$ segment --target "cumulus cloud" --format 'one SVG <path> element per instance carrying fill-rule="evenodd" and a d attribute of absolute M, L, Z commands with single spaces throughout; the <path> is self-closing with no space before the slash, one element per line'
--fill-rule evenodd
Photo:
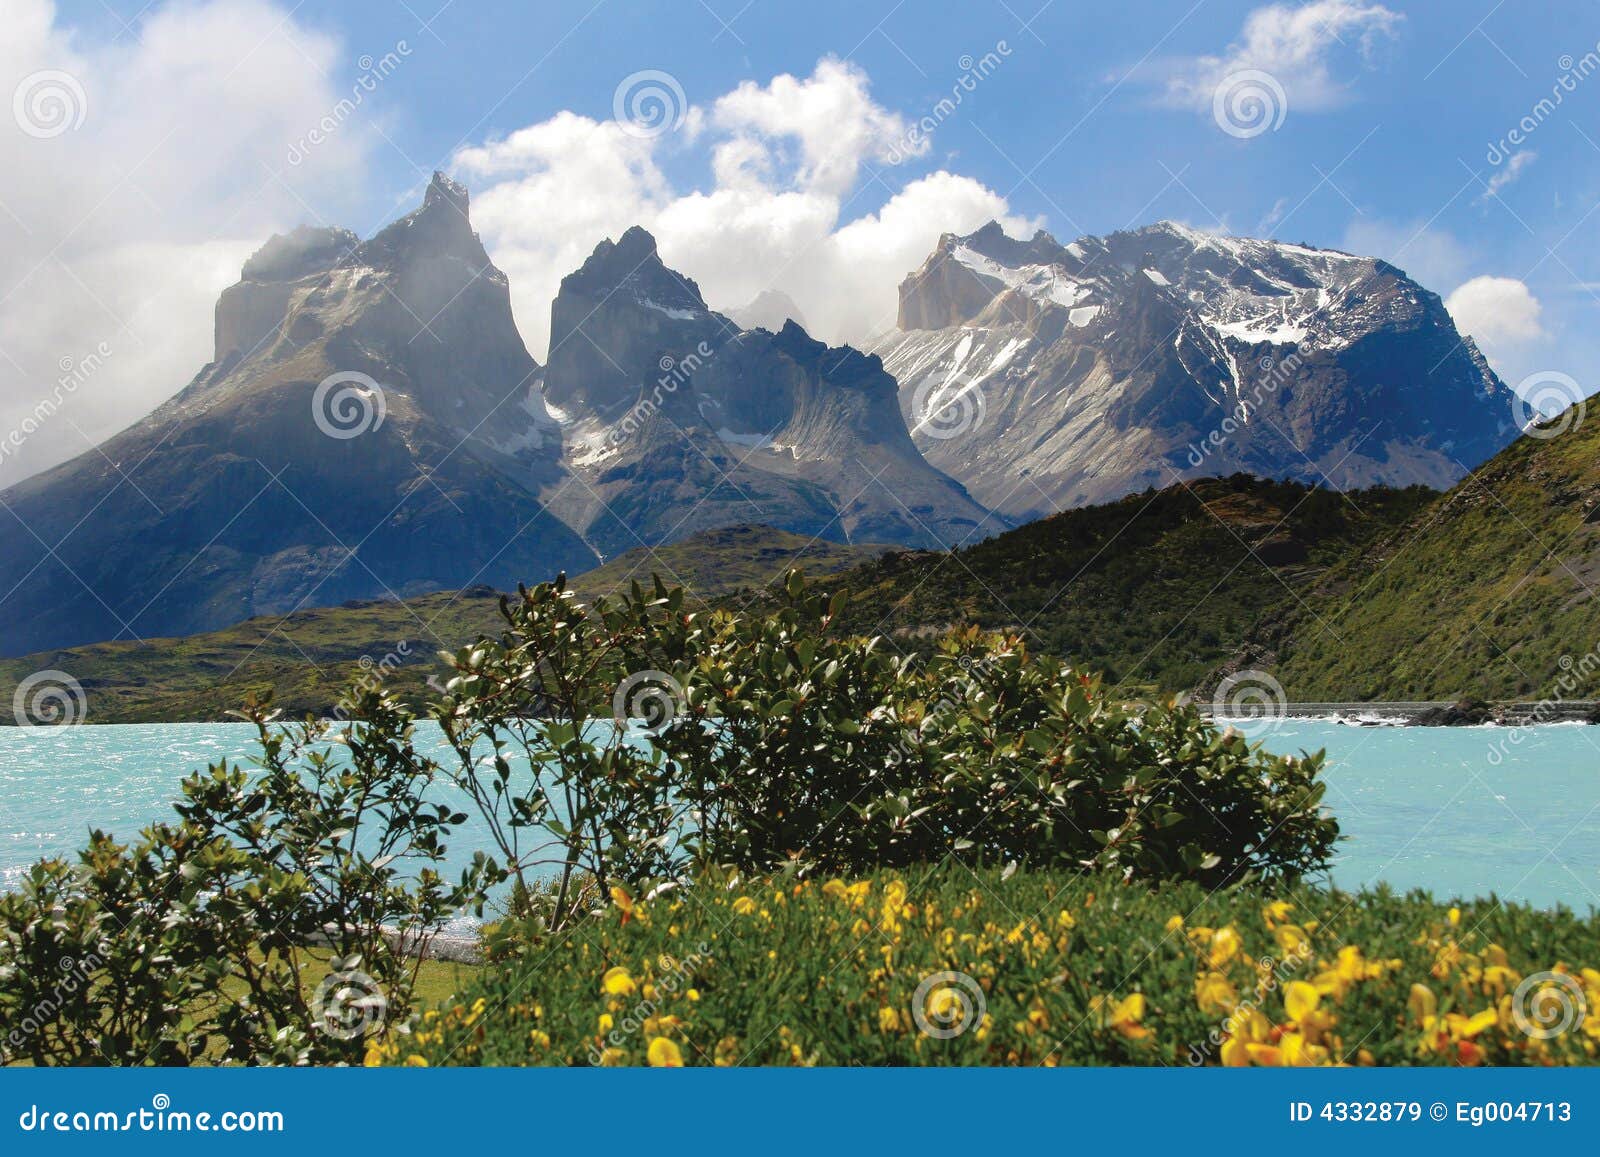
<path fill-rule="evenodd" d="M 473 218 L 495 260 L 509 274 L 518 324 L 532 351 L 541 356 L 548 344 L 550 304 L 562 275 L 576 268 L 600 240 L 640 223 L 656 235 L 664 261 L 697 280 L 713 308 L 738 308 L 769 288 L 789 294 L 820 338 L 854 342 L 893 326 L 899 281 L 926 258 L 942 232 L 972 230 L 993 217 L 1017 234 L 1037 226 L 1012 214 L 1004 198 L 971 178 L 940 170 L 903 183 L 885 161 L 927 152 L 927 140 L 911 141 L 908 121 L 872 100 L 867 74 L 852 64 L 824 58 L 809 77 L 779 76 L 762 86 L 748 81 L 683 118 L 692 131 L 650 135 L 628 125 L 563 112 L 497 140 L 461 150 L 454 167 L 474 187 Z M 662 169 L 692 142 L 709 157 L 709 185 L 683 190 Z M 868 187 L 891 193 L 875 212 L 852 212 Z"/>
<path fill-rule="evenodd" d="M 1403 16 L 1380 4 L 1349 0 L 1316 0 L 1298 6 L 1274 3 L 1249 12 L 1238 39 L 1219 55 L 1205 55 L 1171 62 L 1165 96 L 1170 104 L 1211 112 L 1215 93 L 1227 78 L 1242 72 L 1262 71 L 1274 78 L 1285 91 L 1291 110 L 1316 111 L 1339 106 L 1349 97 L 1349 83 L 1334 76 L 1337 57 L 1355 55 L 1363 62 L 1370 62 L 1379 43 L 1396 35 Z"/>
<path fill-rule="evenodd" d="M 1522 280 L 1496 276 L 1477 276 L 1462 284 L 1445 299 L 1445 305 L 1458 327 L 1479 342 L 1490 356 L 1545 336 L 1541 321 L 1542 305 Z"/>
<path fill-rule="evenodd" d="M 145 14 L 134 34 L 112 43 L 93 43 L 62 22 L 49 0 L 7 0 L 6 35 L 0 38 L 0 362 L 0 486 L 89 448 L 172 395 L 211 355 L 211 309 L 219 290 L 237 278 L 242 260 L 271 233 L 308 217 L 307 203 L 338 211 L 345 191 L 359 186 L 369 142 L 357 121 L 340 125 L 322 145 L 304 149 L 302 163 L 289 165 L 289 152 L 350 93 L 349 65 L 338 42 L 300 25 L 286 9 L 266 0 L 176 0 Z M 37 420 L 40 402 L 61 395 L 60 378 L 76 373 L 81 377 L 53 417 Z"/>

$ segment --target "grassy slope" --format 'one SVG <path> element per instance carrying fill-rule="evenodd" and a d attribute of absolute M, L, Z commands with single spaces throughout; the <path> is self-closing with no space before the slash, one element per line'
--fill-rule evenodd
<path fill-rule="evenodd" d="M 1409 518 L 1435 495 L 1423 489 L 1366 491 L 1350 496 L 1242 477 L 1210 480 L 1052 516 L 949 555 L 895 552 L 840 577 L 853 594 L 849 626 L 865 633 L 887 633 L 908 649 L 932 631 L 967 622 L 998 629 L 1024 627 L 1036 648 L 1063 655 L 1135 690 L 1177 691 L 1193 687 L 1230 656 L 1260 619 L 1280 616 L 1334 564 Z"/>
<path fill-rule="evenodd" d="M 99 722 L 223 719 L 247 697 L 271 691 L 274 703 L 293 714 L 328 711 L 349 684 L 376 665 L 395 666 L 387 684 L 419 700 L 426 695 L 426 677 L 437 670 L 436 652 L 499 630 L 498 598 L 486 587 L 461 592 L 432 594 L 403 601 L 373 601 L 252 619 L 224 630 L 183 638 L 97 644 L 0 661 L 0 722 L 11 723 L 9 706 L 16 683 L 39 670 L 60 670 L 76 678 L 86 690 L 88 721 Z M 655 566 L 705 599 L 759 585 L 777 576 L 797 557 L 810 570 L 823 574 L 876 556 L 883 547 L 839 545 L 762 527 L 712 531 L 654 551 Z M 648 582 L 652 559 L 641 550 L 625 553 L 603 567 L 572 579 L 572 587 L 585 598 L 607 593 L 637 578 Z"/>
<path fill-rule="evenodd" d="M 1468 695 L 1492 699 L 1536 699 L 1553 693 L 1568 666 L 1589 672 L 1566 697 L 1600 694 L 1600 679 L 1582 657 L 1600 645 L 1600 624 L 1593 592 L 1600 590 L 1600 420 L 1547 440 L 1524 437 L 1473 473 L 1440 501 L 1366 554 L 1329 576 L 1317 601 L 1318 621 L 1300 614 L 1262 641 L 1278 658 L 1277 674 L 1294 700 L 1447 699 Z"/>

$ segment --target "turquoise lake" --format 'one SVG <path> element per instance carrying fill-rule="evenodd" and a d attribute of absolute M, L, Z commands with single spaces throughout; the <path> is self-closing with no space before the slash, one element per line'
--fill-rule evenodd
<path fill-rule="evenodd" d="M 1332 874 L 1334 883 L 1347 888 L 1384 881 L 1399 889 L 1426 888 L 1441 897 L 1495 895 L 1542 905 L 1565 903 L 1581 911 L 1600 907 L 1600 727 L 1561 725 L 1522 729 L 1362 727 L 1292 719 L 1257 737 L 1271 750 L 1287 752 L 1325 748 L 1329 754 L 1327 805 L 1339 819 L 1345 836 Z M 152 724 L 0 729 L 0 887 L 8 886 L 28 864 L 42 856 L 73 854 L 92 826 L 129 839 L 142 825 L 171 816 L 169 804 L 184 773 L 226 756 L 249 756 L 254 729 L 244 724 Z M 452 859 L 465 863 L 478 845 L 470 825 L 451 839 Z"/>

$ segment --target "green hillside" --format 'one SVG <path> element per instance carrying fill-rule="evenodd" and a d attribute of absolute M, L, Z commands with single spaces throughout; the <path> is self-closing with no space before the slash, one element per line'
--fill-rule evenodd
<path fill-rule="evenodd" d="M 862 633 L 887 635 L 906 650 L 917 649 L 936 633 L 963 624 L 1025 631 L 1033 645 L 1107 674 L 1130 692 L 1185 690 L 1230 658 L 1261 620 L 1272 620 L 1297 607 L 1330 568 L 1408 520 L 1437 494 L 1424 488 L 1361 491 L 1348 495 L 1240 475 L 1147 492 L 1115 503 L 1064 512 L 952 553 L 894 552 L 840 577 L 852 594 L 847 624 Z"/>
<path fill-rule="evenodd" d="M 1449 699 L 1468 696 L 1492 699 L 1588 698 L 1600 692 L 1600 540 L 1600 421 L 1591 420 L 1550 438 L 1524 436 L 1374 548 L 1328 576 L 1316 600 L 1317 618 L 1299 614 L 1260 634 L 1261 649 L 1276 656 L 1278 676 L 1294 700 Z"/>
<path fill-rule="evenodd" d="M 426 678 L 437 670 L 436 653 L 500 629 L 497 591 L 478 587 L 408 599 L 369 601 L 253 619 L 223 630 L 181 638 L 95 644 L 0 661 L 0 724 L 12 723 L 11 702 L 17 682 L 41 670 L 63 671 L 83 685 L 91 723 L 223 719 L 249 696 L 270 692 L 274 703 L 292 714 L 330 712 L 353 679 L 378 677 L 416 702 L 426 697 Z M 572 587 L 585 598 L 607 593 L 636 579 L 648 582 L 652 568 L 706 599 L 769 582 L 796 560 L 813 573 L 826 574 L 876 556 L 884 547 L 841 545 L 767 528 L 714 530 L 650 552 L 639 548 L 572 580 Z"/>
<path fill-rule="evenodd" d="M 884 634 L 907 652 L 927 646 L 938 633 L 963 624 L 1024 631 L 1035 647 L 1105 673 L 1130 695 L 1187 690 L 1279 623 L 1297 619 L 1347 561 L 1412 521 L 1436 495 L 1424 489 L 1360 491 L 1350 495 L 1239 476 L 1151 491 L 1103 506 L 1068 511 L 947 554 L 826 543 L 758 526 L 717 530 L 652 552 L 632 551 L 571 582 L 583 598 L 603 594 L 658 571 L 666 582 L 686 584 L 702 602 L 742 605 L 776 597 L 767 585 L 791 564 L 827 576 L 851 594 L 846 626 L 864 634 Z M 0 661 L 0 703 L 7 702 L 18 680 L 44 668 L 65 671 L 84 685 L 91 722 L 222 719 L 248 696 L 270 691 L 276 704 L 293 713 L 330 712 L 352 679 L 377 678 L 416 701 L 425 698 L 437 651 L 500 629 L 495 591 L 477 588 L 407 600 L 366 602 L 251 620 L 228 629 L 188 638 L 100 644 Z"/>

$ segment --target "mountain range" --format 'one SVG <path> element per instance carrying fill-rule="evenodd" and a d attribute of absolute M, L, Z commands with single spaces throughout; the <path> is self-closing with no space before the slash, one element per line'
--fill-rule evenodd
<path fill-rule="evenodd" d="M 924 454 L 992 508 L 1020 521 L 1188 478 L 1245 472 L 1343 489 L 1375 485 L 1446 487 L 1508 443 L 1516 433 L 1511 392 L 1494 374 L 1471 339 L 1458 333 L 1440 298 L 1382 260 L 1292 244 L 1218 236 L 1171 223 L 1060 244 L 1045 231 L 1019 242 L 992 222 L 970 236 L 944 235 L 931 257 L 901 284 L 898 330 L 872 344 L 901 385 L 902 407 Z"/>
<path fill-rule="evenodd" d="M 1514 436 L 1510 394 L 1432 294 L 1383 261 L 1271 242 L 1212 237 L 1169 224 L 1061 245 L 1044 233 L 1018 242 L 993 224 L 967 237 L 948 236 L 901 288 L 900 329 L 862 350 L 815 341 L 786 297 L 770 292 L 727 315 L 709 308 L 697 284 L 663 263 L 652 236 L 636 227 L 600 244 L 555 296 L 547 364 L 531 357 L 511 317 L 509 286 L 471 227 L 468 190 L 436 173 L 419 208 L 364 241 L 345 229 L 304 227 L 268 240 L 216 304 L 214 359 L 153 414 L 90 452 L 1 492 L 0 654 L 211 631 L 263 615 L 584 572 L 621 553 L 755 523 L 808 540 L 938 550 L 974 544 L 1039 515 L 1235 470 L 1341 488 L 1451 484 Z"/>

